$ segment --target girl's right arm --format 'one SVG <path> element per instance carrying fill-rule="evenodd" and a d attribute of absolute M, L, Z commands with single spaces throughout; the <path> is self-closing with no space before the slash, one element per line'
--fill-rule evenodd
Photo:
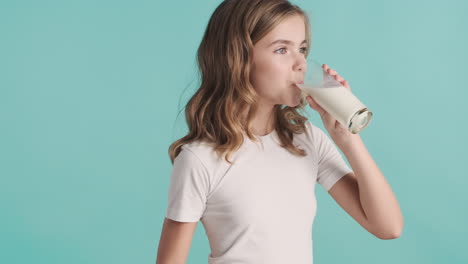
<path fill-rule="evenodd" d="M 198 222 L 180 222 L 165 218 L 163 226 L 157 254 L 156 264 L 185 264 L 187 259 L 191 244 L 192 239 Z"/>

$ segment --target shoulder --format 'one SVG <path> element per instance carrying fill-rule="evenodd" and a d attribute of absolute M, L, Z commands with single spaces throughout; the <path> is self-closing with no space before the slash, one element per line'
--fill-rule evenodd
<path fill-rule="evenodd" d="M 191 142 L 193 143 L 189 143 L 182 145 L 180 153 L 177 155 L 176 159 L 180 157 L 182 158 L 183 157 L 189 160 L 197 161 L 202 163 L 203 165 L 208 164 L 207 159 L 208 156 L 210 151 L 208 150 L 208 146 L 205 146 L 205 145 L 198 142 Z"/>
<path fill-rule="evenodd" d="M 321 142 L 328 139 L 327 133 L 322 129 L 311 122 L 307 120 L 305 124 L 309 139 L 313 145 L 317 145 L 321 144 Z"/>
<path fill-rule="evenodd" d="M 207 181 L 211 187 L 210 188 L 215 188 L 224 174 L 229 170 L 232 165 L 223 159 L 225 158 L 219 158 L 214 148 L 211 144 L 204 142 L 196 141 L 183 145 L 181 150 L 179 154 L 176 158 L 181 157 L 178 166 L 180 170 L 188 170 L 195 171 L 199 174 L 202 174 Z"/>
<path fill-rule="evenodd" d="M 304 133 L 298 134 L 294 136 L 294 143 L 296 146 L 311 151 L 308 153 L 314 153 L 317 155 L 322 149 L 323 151 L 324 146 L 328 146 L 329 139 L 326 133 L 319 127 L 308 120 L 304 123 L 305 129 Z"/>
<path fill-rule="evenodd" d="M 218 167 L 222 160 L 218 158 L 213 146 L 206 142 L 202 141 L 196 141 L 183 145 L 181 151 L 179 155 L 191 156 L 191 159 L 195 159 L 205 167 L 209 171 L 213 171 L 217 167 Z"/>
<path fill-rule="evenodd" d="M 316 140 L 320 138 L 320 133 L 323 132 L 320 128 L 314 125 L 311 121 L 308 120 L 304 123 L 305 129 L 304 133 L 298 134 L 295 138 L 298 142 L 302 142 L 313 146 L 315 144 Z"/>
<path fill-rule="evenodd" d="M 307 120 L 305 123 L 306 131 L 310 133 L 312 137 L 313 135 L 318 136 L 315 134 L 322 132 L 323 132 L 320 128 L 313 124 L 311 121 Z"/>

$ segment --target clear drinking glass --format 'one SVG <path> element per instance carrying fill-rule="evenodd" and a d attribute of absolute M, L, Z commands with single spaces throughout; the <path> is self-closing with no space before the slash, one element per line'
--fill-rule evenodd
<path fill-rule="evenodd" d="M 296 84 L 303 92 L 310 96 L 325 110 L 330 114 L 339 122 L 347 128 L 351 133 L 356 134 L 366 128 L 372 118 L 373 114 L 349 89 L 344 86 L 325 71 L 317 60 L 309 57 L 307 60 L 307 69 L 305 75 L 304 84 Z"/>

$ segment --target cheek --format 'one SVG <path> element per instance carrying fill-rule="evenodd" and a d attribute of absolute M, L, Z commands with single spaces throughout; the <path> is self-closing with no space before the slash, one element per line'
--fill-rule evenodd
<path fill-rule="evenodd" d="M 279 63 L 267 63 L 269 64 L 260 65 L 256 66 L 253 72 L 252 84 L 260 91 L 266 90 L 270 91 L 274 89 L 275 90 L 287 83 L 287 72 L 283 64 Z"/>

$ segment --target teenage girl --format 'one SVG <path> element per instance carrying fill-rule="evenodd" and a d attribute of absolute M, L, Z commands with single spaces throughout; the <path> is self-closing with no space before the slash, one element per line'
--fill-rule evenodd
<path fill-rule="evenodd" d="M 286 0 L 226 0 L 219 5 L 211 16 L 197 53 L 198 64 L 201 76 L 201 85 L 186 105 L 185 112 L 189 133 L 169 146 L 169 155 L 173 165 L 168 195 L 168 205 L 159 244 L 156 264 L 186 263 L 194 231 L 199 220 L 203 224 L 211 249 L 207 259 L 210 264 L 254 263 L 259 264 L 313 264 L 312 226 L 316 212 L 315 184 L 319 183 L 347 213 L 366 230 L 381 239 L 397 239 L 402 232 L 403 220 L 398 202 L 384 176 L 376 165 L 358 134 L 352 134 L 314 101 L 310 96 L 306 97 L 296 85 L 304 79 L 311 41 L 309 20 L 305 12 Z M 300 113 L 308 105 L 319 114 L 329 136 Z M 350 90 L 349 83 L 324 63 L 323 68 Z M 336 146 L 342 151 L 352 168 L 347 166 Z"/>

